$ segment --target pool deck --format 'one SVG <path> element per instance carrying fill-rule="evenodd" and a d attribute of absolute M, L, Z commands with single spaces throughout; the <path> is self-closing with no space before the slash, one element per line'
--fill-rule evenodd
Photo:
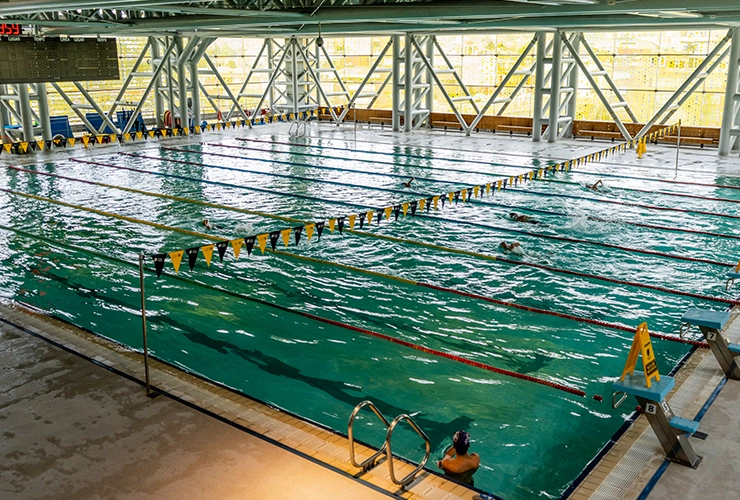
<path fill-rule="evenodd" d="M 0 305 L 0 420 L 4 436 L 0 445 L 0 497 L 5 498 L 269 498 L 374 498 L 389 497 L 441 500 L 471 499 L 476 492 L 425 470 L 406 492 L 390 481 L 386 462 L 364 474 L 349 463 L 347 438 L 156 361 L 151 362 L 152 383 L 162 395 L 152 399 L 143 395 L 143 357 L 102 338 L 22 309 L 12 304 Z M 704 460 L 697 470 L 671 463 L 654 486 L 649 499 L 688 498 L 723 499 L 740 497 L 740 480 L 735 475 L 740 458 L 740 382 L 728 381 L 704 417 L 700 429 L 710 434 L 706 441 L 690 440 Z M 569 497 L 575 499 L 638 499 L 664 461 L 662 451 L 644 416 L 640 416 Z M 395 133 L 375 127 L 371 129 L 379 141 L 400 145 L 415 145 L 475 151 L 510 151 L 514 142 L 519 154 L 545 156 L 564 160 L 609 147 L 609 142 L 565 141 L 554 144 L 482 133 L 465 140 L 459 132 Z M 706 350 L 698 349 L 676 375 L 676 387 L 668 397 L 676 414 L 692 419 L 724 378 L 715 360 Z M 151 148 L 159 146 L 213 141 L 240 136 L 274 133 L 287 135 L 289 125 L 275 125 L 155 141 L 72 149 L 68 151 L 21 156 L 1 155 L 0 165 L 19 165 Z M 735 153 L 731 158 L 719 158 L 714 148 L 681 150 L 681 165 L 713 165 L 718 173 L 740 176 L 740 161 Z M 648 153 L 639 165 L 674 165 L 676 147 L 648 145 Z M 352 126 L 324 126 L 309 128 L 311 136 L 352 140 Z M 727 334 L 734 341 L 740 340 L 740 323 L 735 312 Z M 638 165 L 633 152 L 611 161 Z M 397 475 L 405 475 L 413 466 L 397 462 Z M 360 458 L 370 456 L 371 449 L 358 446 Z"/>

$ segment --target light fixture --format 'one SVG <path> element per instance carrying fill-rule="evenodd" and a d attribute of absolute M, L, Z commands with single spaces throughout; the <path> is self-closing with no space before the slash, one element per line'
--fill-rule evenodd
<path fill-rule="evenodd" d="M 317 47 L 322 47 L 324 42 L 322 37 L 321 36 L 321 23 L 318 23 L 318 36 L 316 40 L 316 43 Z"/>

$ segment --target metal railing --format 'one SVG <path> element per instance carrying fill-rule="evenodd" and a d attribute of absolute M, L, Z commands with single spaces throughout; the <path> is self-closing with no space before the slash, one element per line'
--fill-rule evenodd
<path fill-rule="evenodd" d="M 431 443 L 428 437 L 418 425 L 414 422 L 412 418 L 421 412 L 417 412 L 410 414 L 402 414 L 398 416 L 390 423 L 371 401 L 365 400 L 355 407 L 349 419 L 348 426 L 348 432 L 350 461 L 352 465 L 366 471 L 377 465 L 377 459 L 385 453 L 389 467 L 390 475 L 392 482 L 404 488 L 413 481 L 419 472 L 423 469 L 427 462 L 431 452 Z M 407 421 L 411 427 L 425 441 L 425 453 L 423 458 L 415 469 L 401 479 L 396 479 L 391 446 L 391 441 L 393 433 L 397 425 L 403 421 Z M 378 451 L 362 462 L 358 463 L 355 456 L 355 443 L 353 429 L 355 419 L 360 410 L 367 405 L 373 412 L 384 424 L 387 428 L 385 441 Z"/>

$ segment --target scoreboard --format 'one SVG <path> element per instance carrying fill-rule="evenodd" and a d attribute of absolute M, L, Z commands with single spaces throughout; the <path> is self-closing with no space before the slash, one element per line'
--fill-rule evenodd
<path fill-rule="evenodd" d="M 0 84 L 19 83 L 106 80 L 120 80 L 116 39 L 69 37 L 45 37 L 23 36 L 22 26 L 15 24 L 1 24 L 0 29 Z"/>

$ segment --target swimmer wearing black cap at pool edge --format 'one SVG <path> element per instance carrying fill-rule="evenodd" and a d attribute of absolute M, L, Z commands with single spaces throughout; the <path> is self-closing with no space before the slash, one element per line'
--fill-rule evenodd
<path fill-rule="evenodd" d="M 437 462 L 437 466 L 445 472 L 445 475 L 464 483 L 474 485 L 473 476 L 480 466 L 480 458 L 478 454 L 474 453 L 468 453 L 471 441 L 470 436 L 466 431 L 460 430 L 455 433 L 453 437 L 453 445 L 446 450 L 444 458 Z"/>

